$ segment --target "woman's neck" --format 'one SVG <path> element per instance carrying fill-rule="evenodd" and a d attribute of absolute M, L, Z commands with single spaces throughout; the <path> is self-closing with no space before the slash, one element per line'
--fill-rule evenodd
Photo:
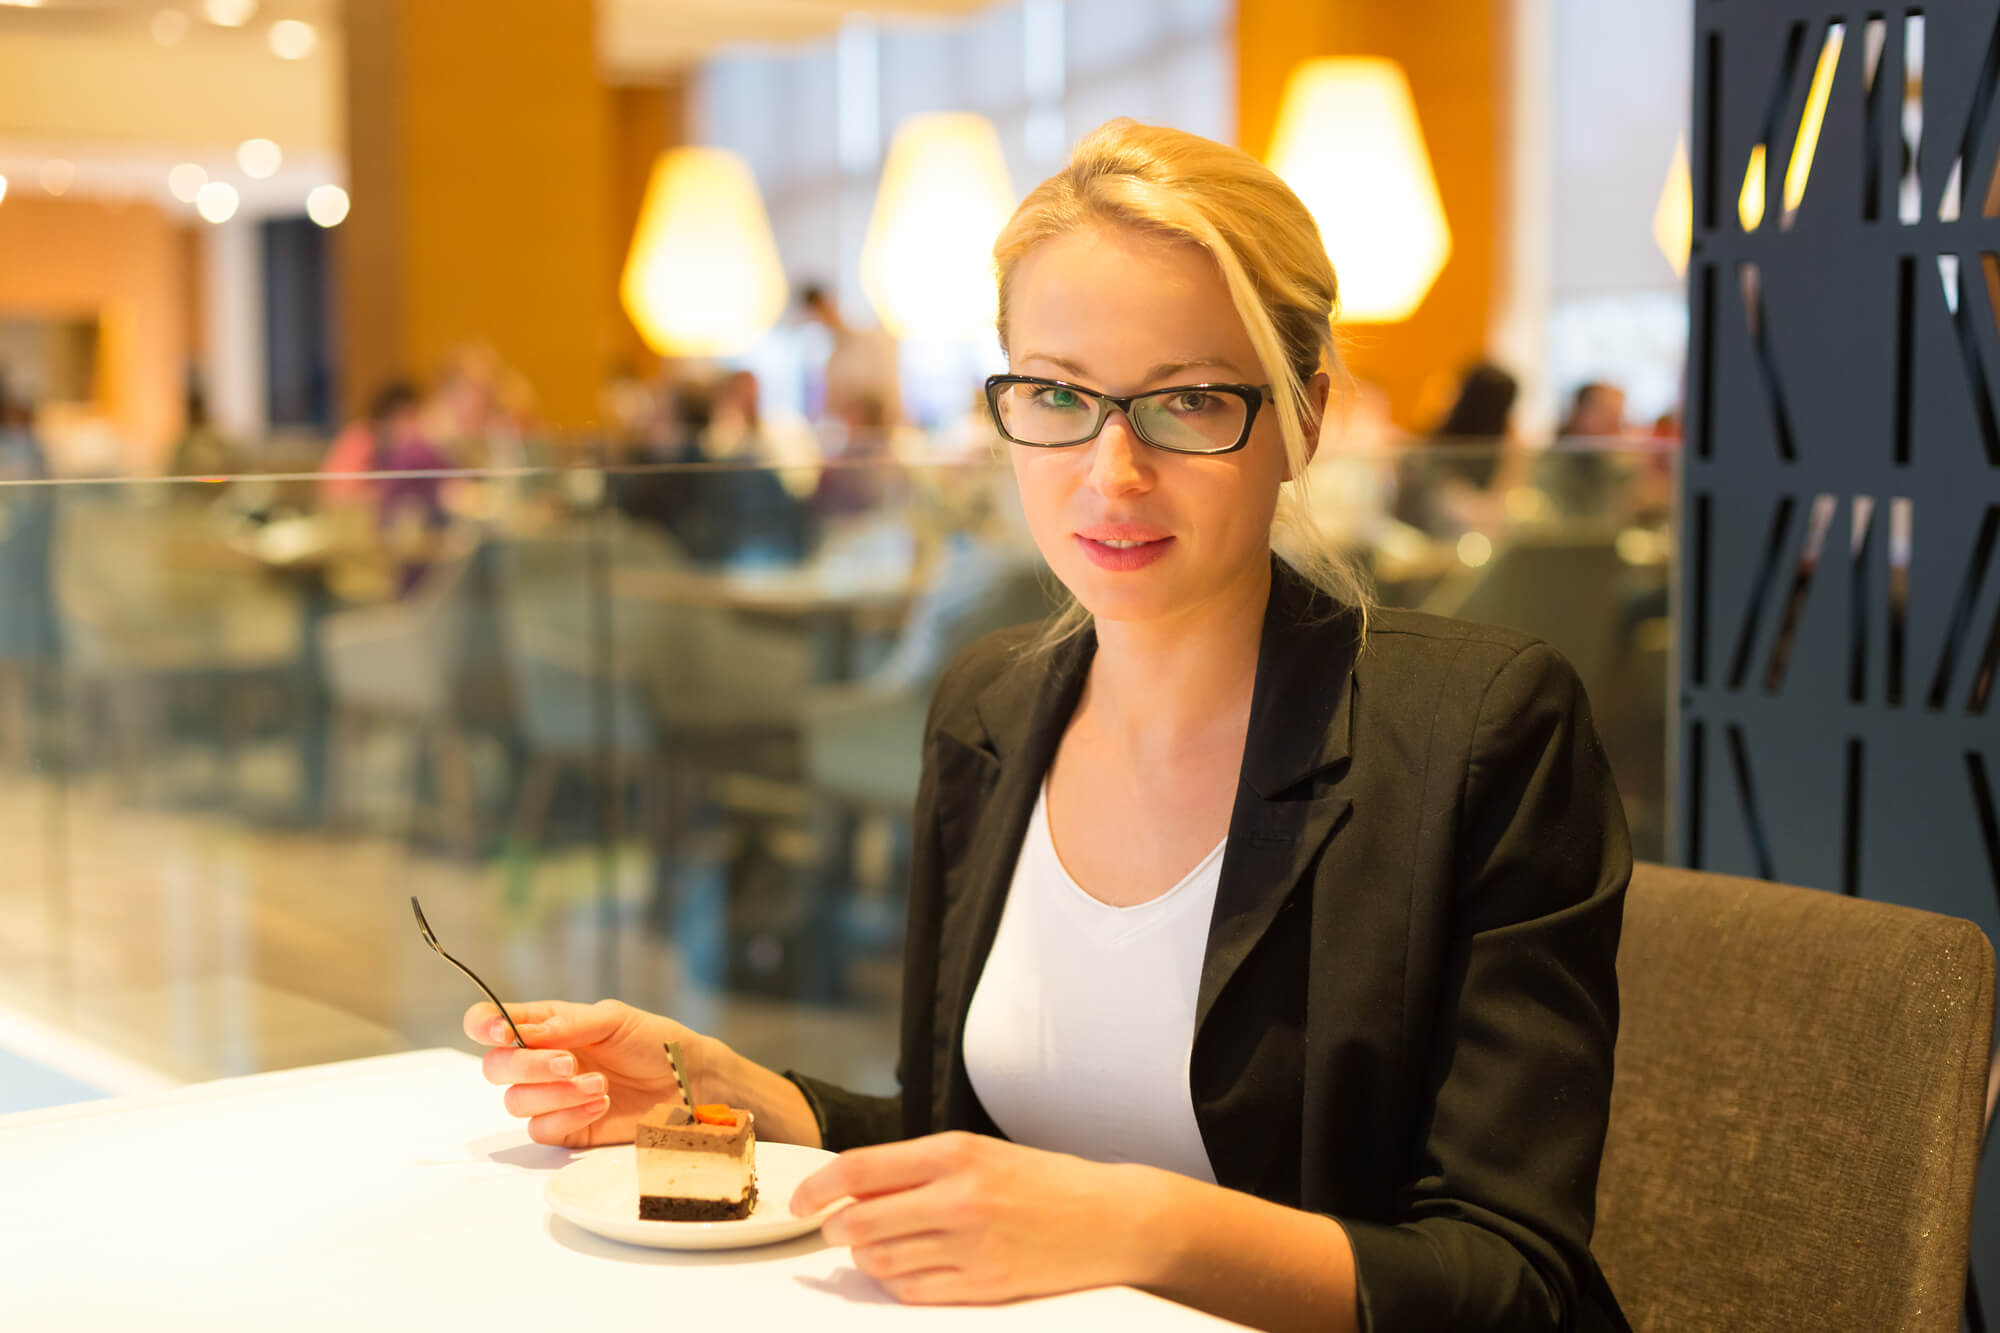
<path fill-rule="evenodd" d="M 1271 582 L 1270 562 L 1264 560 L 1214 596 L 1169 618 L 1139 622 L 1097 621 L 1098 646 L 1078 711 L 1101 736 L 1124 739 L 1134 750 L 1173 752 L 1211 737 L 1218 728 L 1236 731 L 1246 724 Z"/>

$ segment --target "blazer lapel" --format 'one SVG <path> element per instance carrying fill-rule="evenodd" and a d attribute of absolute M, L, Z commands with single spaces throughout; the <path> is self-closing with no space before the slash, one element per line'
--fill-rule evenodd
<path fill-rule="evenodd" d="M 937 979 L 934 1066 L 942 1074 L 933 1082 L 932 1128 L 969 1127 L 989 1133 L 999 1132 L 979 1106 L 963 1064 L 962 1035 L 972 997 L 996 933 L 1018 855 L 1042 782 L 1077 703 L 1095 646 L 1094 634 L 1087 630 L 1057 647 L 1049 659 L 1029 659 L 1000 675 L 979 697 L 975 708 L 985 735 L 970 743 L 953 737 L 947 743 L 962 752 L 960 773 L 947 775 L 940 790 L 952 792 L 950 806 L 941 811 L 941 832 L 948 845 L 963 846 L 964 854 L 946 874 Z"/>
<path fill-rule="evenodd" d="M 1223 988 L 1241 967 L 1348 812 L 1352 802 L 1337 783 L 1349 760 L 1350 678 L 1358 647 L 1354 616 L 1332 611 L 1290 567 L 1274 560 L 1273 584 L 1263 629 L 1242 770 L 1230 824 L 1197 999 L 1197 1040 Z M 1334 778 L 1332 786 L 1309 779 Z"/>

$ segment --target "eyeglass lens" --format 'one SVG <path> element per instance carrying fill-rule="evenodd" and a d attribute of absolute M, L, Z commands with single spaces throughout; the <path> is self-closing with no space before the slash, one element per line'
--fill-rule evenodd
<path fill-rule="evenodd" d="M 1209 452 L 1231 448 L 1242 435 L 1250 404 L 1240 395 L 1227 391 L 1180 388 L 1144 395 L 1134 400 L 1128 415 L 1136 433 L 1147 442 L 1166 449 L 1187 452 Z M 1012 438 L 1033 445 L 1056 446 L 1080 443 L 1094 437 L 1109 409 L 1104 400 L 1085 391 L 1064 386 L 1005 383 L 995 396 L 1002 426 Z"/>

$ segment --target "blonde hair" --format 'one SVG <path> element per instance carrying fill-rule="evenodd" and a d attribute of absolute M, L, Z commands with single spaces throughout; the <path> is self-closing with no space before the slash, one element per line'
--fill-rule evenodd
<path fill-rule="evenodd" d="M 1357 615 L 1365 632 L 1371 598 L 1363 577 L 1319 528 L 1308 505 L 1306 472 L 1312 449 L 1305 423 L 1316 419 L 1310 399 L 1312 378 L 1323 369 L 1337 376 L 1340 368 L 1331 325 L 1338 297 L 1337 278 L 1310 212 L 1275 173 L 1239 149 L 1182 131 L 1120 118 L 1107 122 L 1078 142 L 1065 168 L 1032 190 L 997 237 L 993 253 L 1000 287 L 997 328 L 1002 351 L 1008 348 L 1011 283 L 1016 264 L 1040 243 L 1093 224 L 1114 223 L 1199 244 L 1215 259 L 1273 390 L 1272 399 L 1292 479 L 1282 485 L 1272 528 L 1272 548 L 1318 590 Z M 1037 646 L 1051 646 L 1083 628 L 1089 613 L 1072 600 Z"/>

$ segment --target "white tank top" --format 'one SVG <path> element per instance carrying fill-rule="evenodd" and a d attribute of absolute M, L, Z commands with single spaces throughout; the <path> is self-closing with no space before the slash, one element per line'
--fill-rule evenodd
<path fill-rule="evenodd" d="M 1194 1113 L 1188 1073 L 1198 988 L 1226 838 L 1166 894 L 1143 904 L 1121 908 L 1101 902 L 1083 891 L 1062 867 L 1050 834 L 1044 785 L 1025 835 L 995 939 L 970 1006 L 963 1041 L 968 1076 L 983 1106 L 1010 1141 L 1098 1161 L 1144 1163 L 1213 1183 L 1215 1178 Z"/>

